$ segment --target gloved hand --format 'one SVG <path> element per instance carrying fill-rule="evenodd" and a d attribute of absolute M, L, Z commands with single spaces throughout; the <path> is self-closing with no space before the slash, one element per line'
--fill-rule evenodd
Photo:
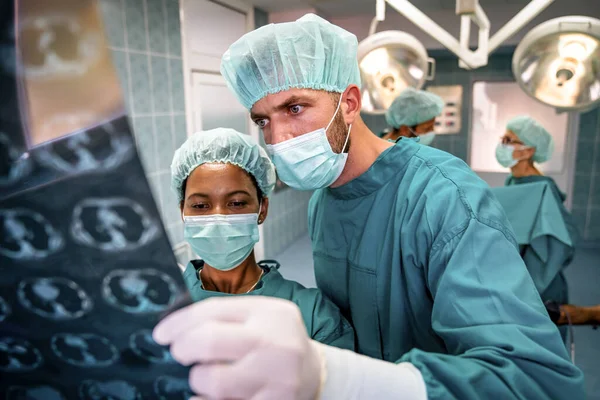
<path fill-rule="evenodd" d="M 278 400 L 314 400 L 321 385 L 322 358 L 316 345 L 308 338 L 299 309 L 294 303 L 283 300 L 258 296 L 208 299 L 177 311 L 163 319 L 154 329 L 153 336 L 157 343 L 170 346 L 172 356 L 182 365 L 192 365 L 189 378 L 191 389 L 196 393 L 211 399 Z"/>

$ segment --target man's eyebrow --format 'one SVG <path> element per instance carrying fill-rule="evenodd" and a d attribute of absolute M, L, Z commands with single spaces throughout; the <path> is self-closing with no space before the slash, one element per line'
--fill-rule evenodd
<path fill-rule="evenodd" d="M 273 107 L 272 111 L 281 111 L 287 109 L 292 105 L 300 103 L 313 102 L 312 98 L 308 96 L 304 96 L 292 95 L 277 106 Z M 251 119 L 255 120 L 259 119 L 268 118 L 268 116 L 263 114 L 255 113 L 251 111 Z"/>

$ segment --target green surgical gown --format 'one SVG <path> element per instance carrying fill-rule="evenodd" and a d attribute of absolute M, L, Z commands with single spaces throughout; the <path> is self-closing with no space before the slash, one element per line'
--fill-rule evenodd
<path fill-rule="evenodd" d="M 256 295 L 280 298 L 294 302 L 300 309 L 309 336 L 319 342 L 344 349 L 355 350 L 355 338 L 353 328 L 342 315 L 339 309 L 317 289 L 309 289 L 296 282 L 284 279 L 278 270 L 279 266 L 276 262 L 258 263 L 265 271 L 259 283 L 253 291 L 244 295 Z M 240 296 L 240 294 L 235 295 L 204 290 L 197 276 L 197 270 L 203 266 L 203 262 L 199 260 L 192 260 L 187 266 L 184 272 L 184 279 L 194 301 L 200 301 L 211 297 Z"/>
<path fill-rule="evenodd" d="M 583 399 L 583 374 L 571 362 L 555 326 L 550 320 L 519 253 L 513 232 L 501 207 L 484 182 L 477 177 L 463 161 L 442 151 L 407 140 L 401 141 L 384 151 L 366 173 L 340 187 L 322 189 L 315 192 L 309 204 L 309 225 L 318 287 L 337 304 L 353 325 L 357 339 L 357 351 L 368 356 L 393 362 L 410 362 L 420 370 L 425 381 L 429 399 Z"/>

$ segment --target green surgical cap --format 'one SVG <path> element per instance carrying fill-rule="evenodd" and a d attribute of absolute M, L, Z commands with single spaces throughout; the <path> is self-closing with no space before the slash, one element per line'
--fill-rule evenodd
<path fill-rule="evenodd" d="M 229 47 L 223 56 L 221 63 L 221 72 L 230 88 L 245 107 L 249 110 L 258 101 L 268 95 L 295 88 L 305 88 L 340 93 L 344 92 L 349 85 L 354 84 L 360 86 L 360 74 L 357 59 L 357 39 L 355 35 L 313 14 L 308 14 L 293 22 L 267 25 L 246 34 Z"/>
<path fill-rule="evenodd" d="M 274 188 L 276 178 L 275 169 L 266 152 L 252 137 L 227 128 L 218 128 L 211 130 L 198 132 L 189 137 L 186 141 L 175 153 L 171 166 L 171 187 L 176 192 L 179 201 L 183 200 L 183 183 L 197 166 L 207 163 L 229 163 L 240 167 L 254 177 L 265 197 L 269 196 Z"/>
<path fill-rule="evenodd" d="M 544 127 L 531 117 L 525 116 L 518 116 L 509 121 L 506 128 L 514 133 L 522 140 L 525 145 L 536 148 L 536 150 L 532 160 L 538 163 L 543 163 L 551 158 L 554 148 L 554 141 L 552 136 Z"/>
<path fill-rule="evenodd" d="M 444 101 L 438 96 L 432 93 L 426 91 L 418 90 L 409 87 L 402 92 L 392 103 L 386 112 L 385 116 L 388 124 L 393 128 L 397 129 L 403 126 L 413 127 L 420 124 L 428 121 L 440 115 L 444 106 Z"/>

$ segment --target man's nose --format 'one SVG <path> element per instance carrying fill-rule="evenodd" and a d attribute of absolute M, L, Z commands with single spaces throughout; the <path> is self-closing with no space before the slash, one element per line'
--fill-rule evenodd
<path fill-rule="evenodd" d="M 267 144 L 273 145 L 281 143 L 293 138 L 295 136 L 291 132 L 290 126 L 284 122 L 280 121 L 271 121 L 269 129 L 270 127 L 269 135 L 265 135 L 265 140 Z"/>

